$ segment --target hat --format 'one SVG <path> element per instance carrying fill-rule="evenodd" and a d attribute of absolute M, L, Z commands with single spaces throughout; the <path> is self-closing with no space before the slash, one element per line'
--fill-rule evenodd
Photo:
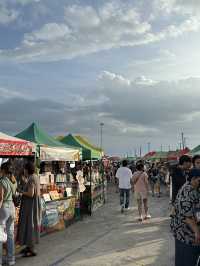
<path fill-rule="evenodd" d="M 191 181 L 191 179 L 197 177 L 195 178 L 200 177 L 200 169 L 194 168 L 190 171 L 188 180 Z"/>

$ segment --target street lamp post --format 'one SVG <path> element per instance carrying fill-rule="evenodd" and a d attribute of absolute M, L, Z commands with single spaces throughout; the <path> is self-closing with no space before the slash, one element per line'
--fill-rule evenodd
<path fill-rule="evenodd" d="M 151 148 L 151 143 L 149 142 L 147 143 L 148 147 L 148 154 L 150 152 Z"/>
<path fill-rule="evenodd" d="M 102 150 L 103 146 L 103 128 L 104 124 L 102 121 L 100 124 L 100 147 Z"/>
<path fill-rule="evenodd" d="M 103 128 L 104 124 L 102 121 L 100 124 L 100 146 L 102 152 L 103 146 Z M 105 185 L 104 181 L 105 183 L 104 176 L 104 170 L 103 170 L 102 171 L 102 176 L 103 190 L 103 203 L 105 204 L 106 199 L 105 198 Z M 101 160 L 101 168 L 103 169 L 103 164 L 102 158 Z"/>

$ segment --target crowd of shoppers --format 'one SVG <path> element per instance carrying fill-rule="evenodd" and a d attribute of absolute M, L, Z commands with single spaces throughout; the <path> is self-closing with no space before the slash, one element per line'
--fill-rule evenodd
<path fill-rule="evenodd" d="M 182 155 L 179 160 L 179 164 L 171 169 L 168 168 L 164 165 L 159 164 L 145 165 L 141 161 L 136 164 L 133 171 L 131 167 L 128 167 L 126 159 L 122 162 L 122 166 L 117 170 L 116 177 L 119 181 L 120 199 L 121 211 L 124 212 L 129 206 L 131 187 L 134 194 L 138 207 L 139 221 L 150 218 L 148 202 L 149 196 L 149 185 L 153 196 L 161 197 L 162 193 L 161 188 L 162 183 L 167 185 L 171 184 L 172 195 L 171 200 L 172 207 L 171 216 L 171 228 L 175 238 L 175 266 L 200 266 L 200 155 L 197 155 L 192 158 L 187 155 Z"/>

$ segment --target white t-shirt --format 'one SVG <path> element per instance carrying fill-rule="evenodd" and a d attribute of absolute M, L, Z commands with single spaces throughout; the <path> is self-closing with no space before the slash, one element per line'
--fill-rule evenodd
<path fill-rule="evenodd" d="M 116 176 L 119 180 L 119 188 L 122 189 L 130 189 L 131 187 L 132 171 L 127 167 L 120 167 L 117 171 Z"/>

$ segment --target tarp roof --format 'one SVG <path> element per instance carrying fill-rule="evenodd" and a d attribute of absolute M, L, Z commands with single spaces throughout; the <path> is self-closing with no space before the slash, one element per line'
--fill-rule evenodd
<path fill-rule="evenodd" d="M 75 136 L 75 138 L 78 142 L 80 144 L 86 148 L 91 150 L 91 155 L 92 159 L 101 159 L 103 155 L 103 150 L 97 147 L 96 147 L 89 142 L 88 141 L 88 140 L 81 136 Z"/>
<path fill-rule="evenodd" d="M 167 157 L 167 152 L 157 152 L 152 156 L 150 158 L 151 160 L 162 159 L 166 159 Z"/>
<path fill-rule="evenodd" d="M 200 145 L 197 146 L 193 149 L 190 151 L 190 153 L 192 156 L 197 155 L 199 155 L 200 153 Z"/>
<path fill-rule="evenodd" d="M 74 147 L 64 144 L 50 136 L 42 129 L 35 123 L 32 123 L 30 126 L 18 134 L 17 133 L 16 137 L 36 143 L 37 145 L 51 147 L 57 148 L 57 152 L 55 149 L 50 149 L 43 151 L 44 155 L 43 158 L 41 152 L 40 155 L 41 159 L 49 160 L 49 158 L 56 160 L 63 160 L 63 159 L 65 155 L 66 160 L 72 160 L 70 161 L 77 160 L 79 157 L 81 149 L 77 147 Z M 70 158 L 69 154 L 70 155 L 72 156 Z"/>
<path fill-rule="evenodd" d="M 10 136 L 1 132 L 0 133 L 0 156 L 28 156 L 33 154 L 34 151 L 35 153 L 35 145 L 25 140 L 22 140 L 18 138 Z"/>
<path fill-rule="evenodd" d="M 82 159 L 85 160 L 90 160 L 91 158 L 91 150 L 80 144 L 73 135 L 70 134 L 62 138 L 60 138 L 60 142 L 62 142 L 64 144 L 79 148 L 81 148 L 82 152 Z"/>
<path fill-rule="evenodd" d="M 47 134 L 44 130 L 34 123 L 31 124 L 31 125 L 21 132 L 16 135 L 16 137 L 33 142 L 40 145 L 45 145 L 53 147 L 65 147 L 67 146 L 63 144 Z M 71 148 L 70 146 L 69 148 Z"/>

